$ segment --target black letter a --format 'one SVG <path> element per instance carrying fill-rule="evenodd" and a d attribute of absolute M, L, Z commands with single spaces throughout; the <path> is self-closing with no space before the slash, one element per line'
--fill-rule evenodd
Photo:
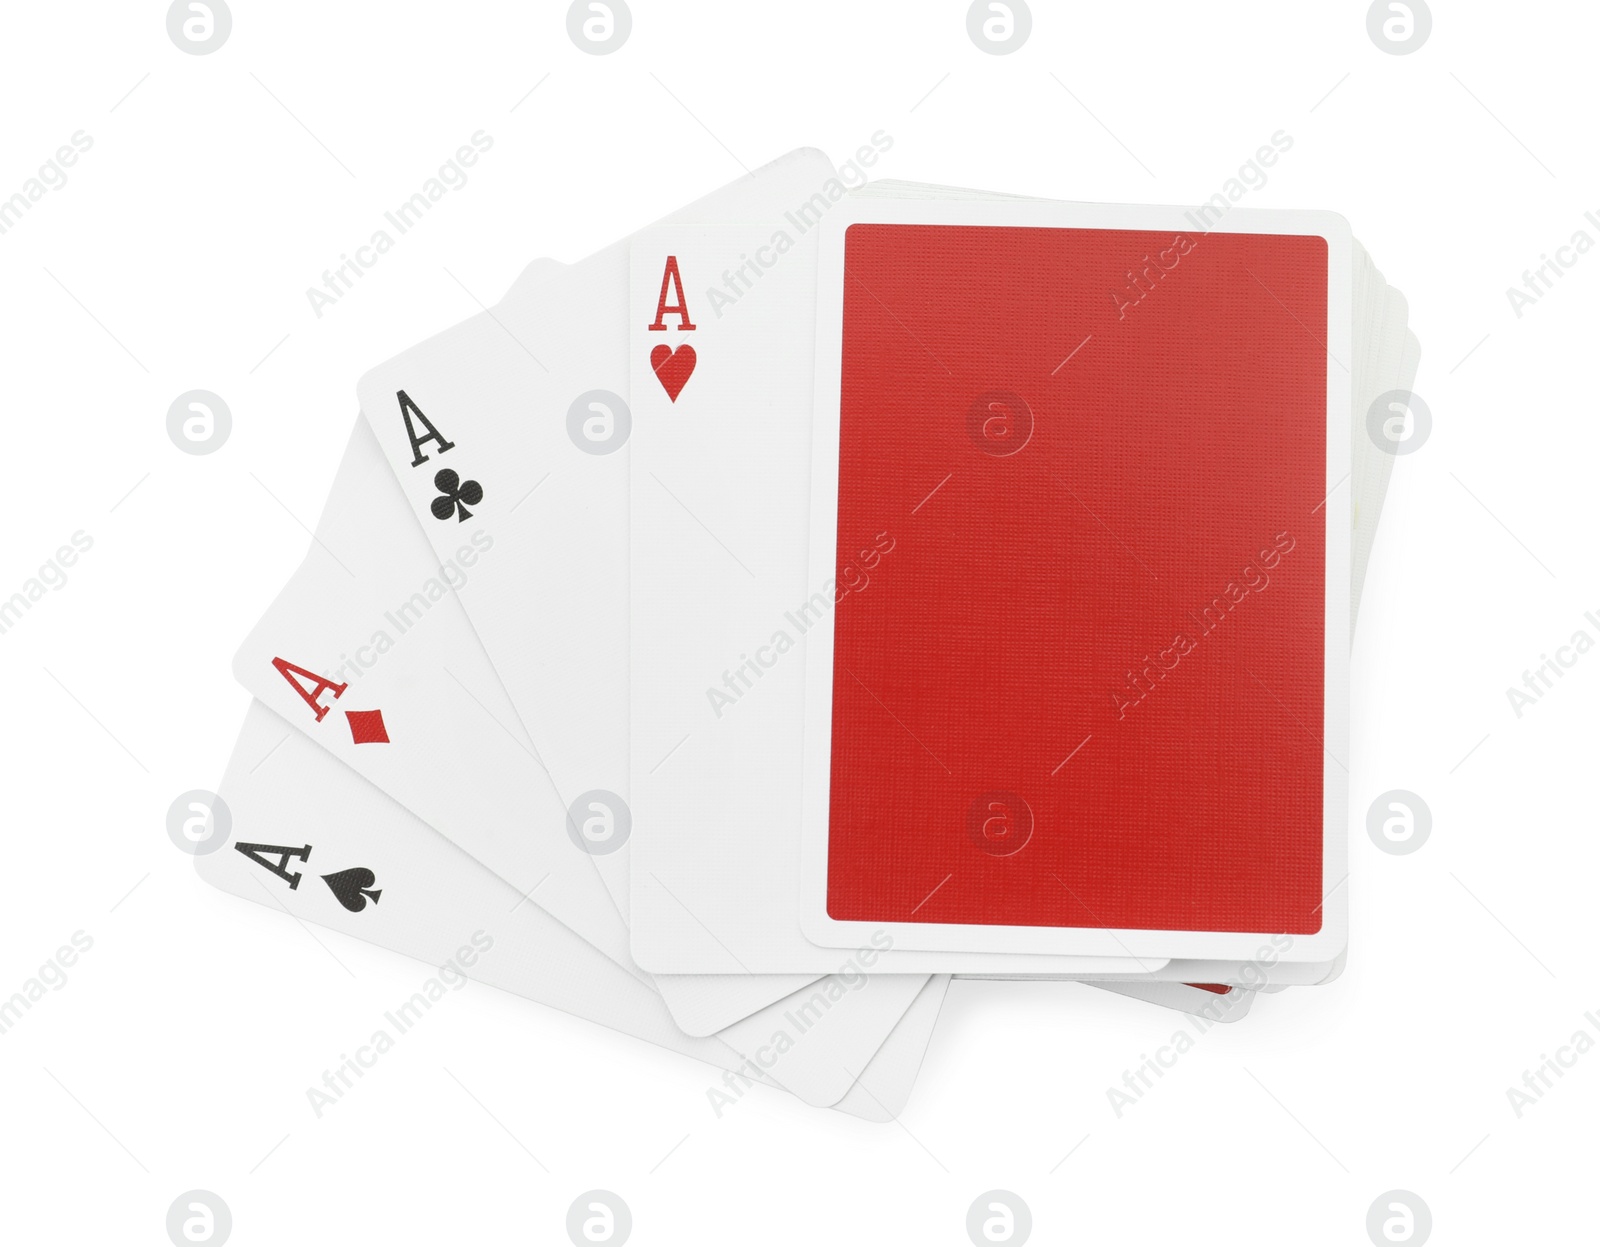
<path fill-rule="evenodd" d="M 422 453 L 421 447 L 429 441 L 437 441 L 439 454 L 454 448 L 454 444 L 447 441 L 404 391 L 400 390 L 397 394 L 407 434 L 414 456 L 411 466 L 416 467 L 427 461 L 429 457 Z M 413 414 L 426 430 L 427 434 L 419 438 L 412 420 Z"/>
<path fill-rule="evenodd" d="M 308 845 L 298 848 L 287 846 L 239 842 L 234 845 L 235 849 L 272 873 L 285 880 L 294 891 L 303 876 L 298 872 L 291 872 L 286 868 L 292 858 L 307 862 L 312 846 Z M 263 853 L 277 855 L 278 859 L 275 863 L 263 857 Z"/>

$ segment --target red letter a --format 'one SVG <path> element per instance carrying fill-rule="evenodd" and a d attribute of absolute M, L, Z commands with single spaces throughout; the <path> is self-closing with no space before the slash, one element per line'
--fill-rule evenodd
<path fill-rule="evenodd" d="M 319 704 L 318 699 L 324 690 L 332 688 L 335 700 L 341 695 L 349 685 L 336 683 L 278 657 L 273 657 L 272 664 L 292 686 L 300 697 L 313 709 L 317 722 L 321 721 L 329 708 Z M 310 687 L 295 678 L 297 675 L 314 683 Z"/>
<path fill-rule="evenodd" d="M 667 256 L 655 319 L 647 328 L 652 331 L 666 331 L 664 319 L 667 314 L 677 314 L 680 318 L 680 331 L 693 331 L 697 327 L 690 322 L 677 257 Z M 675 288 L 678 302 L 674 304 L 668 303 L 669 289 Z"/>

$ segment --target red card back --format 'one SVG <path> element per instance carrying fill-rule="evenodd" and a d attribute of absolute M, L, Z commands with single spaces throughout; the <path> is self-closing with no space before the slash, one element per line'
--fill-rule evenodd
<path fill-rule="evenodd" d="M 1328 250 L 1322 237 L 961 226 L 854 224 L 846 235 L 827 911 L 838 920 L 1308 933 L 1320 930 L 1322 893 Z"/>

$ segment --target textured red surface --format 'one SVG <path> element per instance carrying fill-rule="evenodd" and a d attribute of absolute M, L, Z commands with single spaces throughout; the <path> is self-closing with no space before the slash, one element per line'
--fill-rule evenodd
<path fill-rule="evenodd" d="M 838 580 L 850 590 L 836 606 L 827 911 L 842 920 L 1312 933 L 1320 928 L 1322 828 L 1327 246 L 1317 236 L 1195 235 L 1182 255 L 1168 232 L 856 224 L 847 232 L 843 327 Z M 1141 300 L 1127 273 L 1147 267 L 1152 288 Z"/>

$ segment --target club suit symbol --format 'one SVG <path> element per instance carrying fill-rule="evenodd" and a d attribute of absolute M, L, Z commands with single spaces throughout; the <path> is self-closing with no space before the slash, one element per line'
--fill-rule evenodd
<path fill-rule="evenodd" d="M 1021 850 L 1029 841 L 1034 829 L 1034 817 L 1030 806 L 1019 794 L 1008 790 L 991 790 L 978 795 L 969 806 L 967 817 L 968 836 L 976 847 L 993 856 L 1009 856 Z"/>
<path fill-rule="evenodd" d="M 373 871 L 364 867 L 356 867 L 330 874 L 322 877 L 342 906 L 352 912 L 359 913 L 365 909 L 369 900 L 375 904 L 381 896 L 381 890 L 372 887 L 376 880 Z"/>
<path fill-rule="evenodd" d="M 441 491 L 441 495 L 433 500 L 430 508 L 435 518 L 442 521 L 449 519 L 452 513 L 456 514 L 459 522 L 463 522 L 473 514 L 466 508 L 481 502 L 484 495 L 481 485 L 475 480 L 461 480 L 454 470 L 447 468 L 439 471 L 434 477 L 434 486 Z"/>

